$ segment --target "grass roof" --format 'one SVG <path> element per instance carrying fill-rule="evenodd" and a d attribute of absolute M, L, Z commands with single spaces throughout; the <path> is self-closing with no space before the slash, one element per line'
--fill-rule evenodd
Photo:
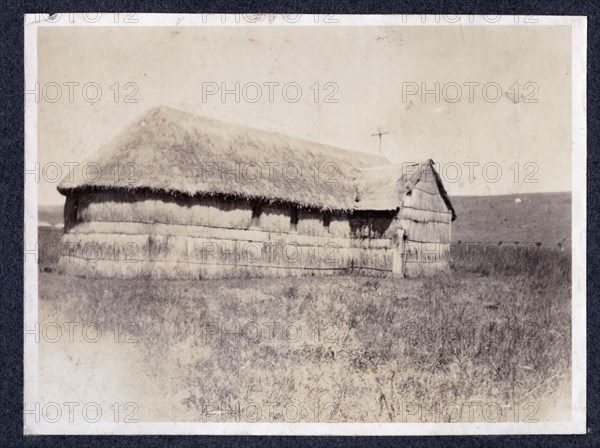
<path fill-rule="evenodd" d="M 57 186 L 62 195 L 74 190 L 89 188 L 131 190 L 141 189 L 176 194 L 238 197 L 263 201 L 293 203 L 303 207 L 333 210 L 392 210 L 401 207 L 403 192 L 398 180 L 402 178 L 401 168 L 380 155 L 343 150 L 336 147 L 308 141 L 273 132 L 255 129 L 204 117 L 166 107 L 158 107 L 147 111 L 137 118 L 92 159 L 85 162 L 91 164 L 87 170 L 77 170 L 73 180 L 66 176 Z"/>

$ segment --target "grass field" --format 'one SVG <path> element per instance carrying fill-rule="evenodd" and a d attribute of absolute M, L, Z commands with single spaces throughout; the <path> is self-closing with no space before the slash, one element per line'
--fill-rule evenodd
<path fill-rule="evenodd" d="M 40 348 L 45 399 L 137 403 L 139 420 L 237 421 L 373 422 L 466 421 L 497 421 L 554 420 L 569 417 L 571 306 L 570 252 L 561 250 L 556 243 L 570 241 L 569 195 L 522 195 L 519 212 L 507 213 L 515 206 L 514 197 L 455 199 L 458 217 L 452 232 L 458 244 L 452 248 L 452 273 L 435 278 L 398 280 L 351 277 L 152 282 L 84 279 L 62 276 L 53 271 L 53 259 L 41 260 L 39 313 L 41 324 L 75 322 L 80 328 L 91 323 L 101 329 L 102 339 L 92 342 L 75 331 L 75 342 L 41 343 Z M 40 229 L 40 245 L 61 237 L 55 228 Z M 494 246 L 481 247 L 464 244 L 470 241 L 495 242 Z M 499 416 L 481 413 L 487 405 L 501 410 Z M 463 410 L 468 403 L 480 403 L 472 415 Z M 497 220 L 487 207 L 509 218 Z M 542 245 L 512 244 L 529 240 Z"/>
<path fill-rule="evenodd" d="M 496 243 L 501 241 L 505 244 L 513 244 L 517 240 L 520 244 L 535 243 L 539 242 L 545 247 L 570 249 L 571 240 L 571 193 L 547 193 L 544 194 L 506 195 L 498 196 L 460 196 L 451 198 L 458 217 L 452 226 L 452 241 L 457 242 L 491 242 Z"/>

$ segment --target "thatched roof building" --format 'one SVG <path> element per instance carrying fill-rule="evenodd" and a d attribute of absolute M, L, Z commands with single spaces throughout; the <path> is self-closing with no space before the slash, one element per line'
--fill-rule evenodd
<path fill-rule="evenodd" d="M 348 151 L 275 133 L 240 126 L 163 107 L 159 107 L 142 114 L 72 177 L 66 176 L 57 187 L 67 198 L 65 206 L 65 239 L 77 247 L 62 264 L 65 270 L 85 275 L 175 277 L 216 277 L 232 275 L 296 275 L 355 271 L 415 275 L 447 269 L 446 253 L 455 212 L 432 161 L 409 165 L 394 165 L 381 156 Z M 86 263 L 85 241 L 113 242 L 123 236 L 135 241 L 137 266 L 126 271 L 105 253 L 92 263 Z M 266 244 L 276 240 L 286 251 L 290 246 L 305 248 L 335 245 L 336 260 L 326 260 L 307 253 L 296 259 L 264 260 Z M 255 244 L 260 262 L 249 263 L 243 254 L 232 254 L 241 244 Z M 423 259 L 425 243 L 437 245 L 439 257 Z"/>

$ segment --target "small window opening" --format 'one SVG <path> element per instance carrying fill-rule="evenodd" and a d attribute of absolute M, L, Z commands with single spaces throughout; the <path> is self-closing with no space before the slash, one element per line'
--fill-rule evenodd
<path fill-rule="evenodd" d="M 262 214 L 262 208 L 260 204 L 253 204 L 252 209 L 251 227 L 258 227 L 261 214 Z"/>
<path fill-rule="evenodd" d="M 331 221 L 332 216 L 330 212 L 325 212 L 323 215 L 323 226 L 327 228 L 329 228 Z"/>
<path fill-rule="evenodd" d="M 298 208 L 294 206 L 291 209 L 290 222 L 290 226 L 292 231 L 297 231 L 297 225 L 299 220 L 298 213 Z"/>
<path fill-rule="evenodd" d="M 79 220 L 79 215 L 78 211 L 79 207 L 79 199 L 76 193 L 72 193 L 67 196 L 63 213 L 64 223 L 64 233 L 68 233 L 68 231 L 76 225 Z"/>

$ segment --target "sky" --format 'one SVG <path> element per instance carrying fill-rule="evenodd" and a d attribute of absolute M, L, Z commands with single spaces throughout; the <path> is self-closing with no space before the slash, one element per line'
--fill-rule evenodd
<path fill-rule="evenodd" d="M 61 205 L 65 200 L 56 190 L 56 164 L 66 176 L 69 164 L 88 160 L 137 116 L 153 106 L 164 105 L 227 121 L 273 131 L 357 151 L 379 153 L 378 132 L 382 132 L 381 153 L 395 164 L 434 159 L 450 195 L 489 195 L 571 191 L 571 28 L 558 26 L 386 26 L 314 27 L 119 27 L 50 27 L 38 29 L 38 86 L 25 86 L 38 94 L 38 150 L 40 177 L 38 200 L 41 205 Z M 240 91 L 222 96 L 223 88 L 233 92 Z"/>

